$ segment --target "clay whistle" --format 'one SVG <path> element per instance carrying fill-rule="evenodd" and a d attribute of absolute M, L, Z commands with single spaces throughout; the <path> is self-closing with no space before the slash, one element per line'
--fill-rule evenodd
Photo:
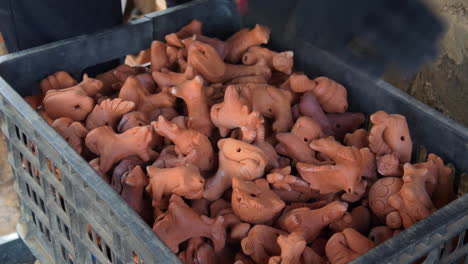
<path fill-rule="evenodd" d="M 116 134 L 111 127 L 105 126 L 94 129 L 88 133 L 85 139 L 85 142 L 90 151 L 100 156 L 101 160 L 100 168 L 105 173 L 107 173 L 113 165 L 128 156 L 137 155 L 142 160 L 146 162 L 157 157 L 157 153 L 151 149 L 155 144 L 155 137 L 153 134 L 152 128 L 148 126 L 133 128 L 121 134 Z"/>
<path fill-rule="evenodd" d="M 363 206 L 359 206 L 354 208 L 349 212 L 345 212 L 341 218 L 332 222 L 329 226 L 335 232 L 340 232 L 347 228 L 352 228 L 358 231 L 362 234 L 366 234 L 369 230 L 370 226 L 371 216 L 368 208 Z"/>
<path fill-rule="evenodd" d="M 175 145 L 175 151 L 179 156 L 179 158 L 183 159 L 186 164 L 192 164 L 198 167 L 202 171 L 209 171 L 213 168 L 215 159 L 214 158 L 214 152 L 210 141 L 207 136 L 196 130 L 179 128 L 175 123 L 166 120 L 163 116 L 159 116 L 157 122 L 152 122 L 152 125 L 157 133 L 160 135 L 170 139 Z"/>
<path fill-rule="evenodd" d="M 148 187 L 145 189 L 152 194 L 153 202 L 152 201 L 153 207 L 159 207 L 161 199 L 165 195 L 175 194 L 186 198 L 187 199 L 200 199 L 203 195 L 205 179 L 200 174 L 199 169 L 195 166 L 191 164 L 187 164 L 179 167 L 162 169 L 150 166 L 147 167 L 147 171 L 150 178 Z"/>
<path fill-rule="evenodd" d="M 100 168 L 100 158 L 95 158 L 89 162 L 89 164 L 96 172 L 106 183 L 110 183 L 110 179 L 108 175 L 102 172 L 102 170 Z"/>
<path fill-rule="evenodd" d="M 269 264 L 301 264 L 302 255 L 306 247 L 306 242 L 300 234 L 296 233 L 292 233 L 288 235 L 278 235 L 277 242 L 281 249 L 281 254 L 282 255 L 270 258 Z M 271 259 L 275 257 L 277 259 Z"/>
<path fill-rule="evenodd" d="M 346 113 L 332 114 L 326 114 L 327 117 L 330 123 L 330 126 L 333 132 L 334 137 L 339 140 L 342 140 L 347 133 L 354 131 L 362 125 L 365 121 L 365 117 L 363 113 L 358 113 L 344 112 Z"/>
<path fill-rule="evenodd" d="M 261 149 L 253 145 L 237 140 L 229 138 L 219 140 L 217 144 L 219 149 L 219 167 L 215 175 L 207 180 L 205 187 L 205 192 L 203 197 L 211 201 L 218 199 L 232 184 L 232 178 L 238 178 L 244 180 L 253 180 L 262 176 L 266 165 L 266 157 Z"/>
<path fill-rule="evenodd" d="M 231 203 L 228 202 L 222 199 L 219 199 L 212 203 L 211 203 L 210 207 L 211 217 L 223 216 L 224 220 L 224 225 L 226 230 L 229 234 L 229 241 L 237 243 L 242 239 L 247 236 L 248 232 L 250 229 L 250 224 L 242 222 L 240 218 L 236 215 L 231 207 Z M 207 201 L 206 198 L 202 200 Z"/>
<path fill-rule="evenodd" d="M 120 161 L 118 165 L 114 168 L 112 176 L 111 185 L 114 190 L 119 194 L 121 194 L 122 190 L 122 177 L 127 174 L 137 166 L 141 166 L 144 162 L 141 160 L 136 156 L 130 156 Z"/>
<path fill-rule="evenodd" d="M 80 122 L 76 122 L 69 118 L 65 117 L 54 120 L 51 126 L 66 140 L 75 151 L 81 154 L 83 150 L 83 143 L 84 139 L 89 132 Z"/>
<path fill-rule="evenodd" d="M 214 264 L 218 263 L 218 258 L 214 250 L 210 244 L 203 241 L 203 239 L 199 237 L 193 238 L 189 240 L 187 247 L 184 251 L 180 252 L 178 256 L 184 264 Z"/>
<path fill-rule="evenodd" d="M 399 230 L 393 230 L 386 226 L 376 226 L 371 229 L 369 233 L 368 238 L 376 245 L 378 245 L 383 242 L 391 238 L 396 235 L 401 231 Z"/>
<path fill-rule="evenodd" d="M 202 22 L 198 20 L 194 19 L 188 24 L 183 27 L 177 32 L 175 33 L 179 39 L 184 39 L 196 34 L 202 34 Z"/>
<path fill-rule="evenodd" d="M 269 67 L 283 73 L 288 74 L 292 73 L 293 62 L 293 58 L 294 54 L 292 51 L 288 51 L 279 53 L 263 47 L 257 46 L 252 46 L 243 54 L 242 59 L 242 63 L 246 65 L 252 65 L 262 61 L 266 63 Z"/>
<path fill-rule="evenodd" d="M 444 165 L 444 161 L 441 158 L 434 154 L 428 154 L 428 161 L 432 160 L 437 168 L 437 191 L 432 192 L 432 199 L 436 208 L 440 208 L 457 198 L 453 189 L 453 176 L 452 174 L 453 170 L 449 167 Z M 428 187 L 426 183 L 426 188 Z"/>
<path fill-rule="evenodd" d="M 186 48 L 189 49 L 191 44 L 195 41 L 198 41 L 203 43 L 208 44 L 214 48 L 221 59 L 224 60 L 227 55 L 228 51 L 228 47 L 226 43 L 216 38 L 212 38 L 202 35 L 196 34 L 191 37 L 183 40 L 182 41 L 183 43 Z"/>
<path fill-rule="evenodd" d="M 288 202 L 305 202 L 313 198 L 318 196 L 318 191 L 312 190 L 307 182 L 298 177 L 291 175 L 291 168 L 292 167 L 288 166 L 281 169 L 275 169 L 270 172 L 266 177 L 267 181 L 272 185 L 272 189 L 283 201 Z"/>
<path fill-rule="evenodd" d="M 304 207 L 291 210 L 278 219 L 279 226 L 290 233 L 295 232 L 302 235 L 307 242 L 313 241 L 320 233 L 322 229 L 343 216 L 343 214 L 347 211 L 348 205 L 347 203 L 335 201 L 321 208 L 313 210 Z"/>
<path fill-rule="evenodd" d="M 412 148 L 412 141 L 406 119 L 404 116 L 396 114 L 388 114 L 383 111 L 378 111 L 370 116 L 370 119 L 373 125 L 369 133 L 369 147 L 378 157 L 386 154 L 395 153 L 401 163 L 409 162 L 411 158 Z"/>
<path fill-rule="evenodd" d="M 281 250 L 280 246 L 276 242 L 279 235 L 286 235 L 286 232 L 269 226 L 263 225 L 256 225 L 250 229 L 247 237 L 241 240 L 241 245 L 243 253 L 248 256 L 256 263 L 261 263 L 259 264 L 268 263 L 270 256 L 277 256 L 281 254 Z"/>
<path fill-rule="evenodd" d="M 330 120 L 327 117 L 314 94 L 310 92 L 307 92 L 302 95 L 299 105 L 298 103 L 298 112 L 302 115 L 307 116 L 311 118 L 317 122 L 320 126 L 325 135 L 330 136 L 334 136 L 334 131 L 331 126 Z"/>
<path fill-rule="evenodd" d="M 132 170 L 127 173 L 125 173 L 121 179 L 122 183 L 122 189 L 121 196 L 127 203 L 130 207 L 136 211 L 139 215 L 143 216 L 145 209 L 149 209 L 145 205 L 143 200 L 144 190 L 148 183 L 149 182 L 147 177 L 140 166 L 135 166 Z"/>
<path fill-rule="evenodd" d="M 125 101 L 119 98 L 114 99 L 107 99 L 103 101 L 94 107 L 93 111 L 89 114 L 86 120 L 86 127 L 90 130 L 98 127 L 105 126 L 111 126 L 114 130 L 117 126 L 117 123 L 123 115 L 133 110 L 135 106 L 134 102 L 129 101 Z"/>
<path fill-rule="evenodd" d="M 284 208 L 285 204 L 275 192 L 271 191 L 268 182 L 264 179 L 258 179 L 253 182 L 241 180 L 237 178 L 232 178 L 232 188 L 233 188 L 231 201 L 233 210 L 240 218 L 242 220 L 249 223 L 256 224 L 264 223 L 270 220 L 279 212 Z"/>
<path fill-rule="evenodd" d="M 179 244 L 189 239 L 199 237 L 205 237 L 210 239 L 213 243 L 215 252 L 219 252 L 224 247 L 226 238 L 225 230 L 223 226 L 224 219 L 221 215 L 215 218 L 210 218 L 204 215 L 200 215 L 192 209 L 177 195 L 173 195 L 172 194 L 167 212 L 157 218 L 153 227 L 153 230 L 160 239 L 176 254 L 179 250 Z M 193 228 L 195 226 L 198 228 Z"/>
<path fill-rule="evenodd" d="M 380 174 L 384 176 L 395 177 L 401 177 L 403 174 L 403 167 L 399 160 L 398 156 L 394 153 L 390 153 L 380 156 L 379 155 L 376 159 L 377 170 Z"/>
<path fill-rule="evenodd" d="M 394 207 L 392 207 L 388 201 L 389 197 L 399 192 L 403 184 L 402 178 L 390 177 L 385 177 L 380 179 L 373 184 L 369 190 L 369 206 L 373 213 L 383 222 L 389 227 L 393 229 L 399 228 L 401 225 L 401 218 L 399 214 Z"/>
<path fill-rule="evenodd" d="M 232 79 L 229 83 L 230 84 L 237 84 L 252 83 L 267 84 L 267 81 L 264 76 L 260 75 L 253 75 L 251 76 L 243 76 Z"/>
<path fill-rule="evenodd" d="M 59 90 L 49 90 L 44 97 L 44 108 L 48 116 L 53 119 L 57 119 L 61 117 L 67 117 L 72 119 L 75 121 L 80 121 L 85 119 L 87 115 L 91 112 L 94 106 L 94 101 L 92 98 L 102 87 L 102 82 L 96 79 L 88 78 L 85 74 L 83 81 L 75 86 Z"/>
<path fill-rule="evenodd" d="M 374 243 L 361 234 L 355 230 L 351 228 L 347 228 L 341 232 L 334 234 L 328 241 L 325 249 L 327 257 L 331 264 L 344 264 L 349 262 L 355 259 L 364 254 L 370 250 L 375 247 Z"/>
<path fill-rule="evenodd" d="M 123 115 L 117 127 L 117 132 L 122 133 L 132 128 L 142 126 L 149 125 L 150 122 L 146 114 L 142 112 L 137 111 L 133 111 Z"/>
<path fill-rule="evenodd" d="M 142 73 L 142 68 L 137 67 L 133 67 L 123 64 L 107 72 L 97 75 L 95 79 L 102 81 L 103 85 L 102 89 L 100 91 L 101 94 L 107 94 L 113 91 L 113 87 L 120 87 L 125 81 L 129 76 L 133 76 Z"/>
<path fill-rule="evenodd" d="M 257 24 L 253 29 L 244 28 L 232 35 L 226 42 L 229 48 L 229 51 L 225 59 L 231 63 L 238 63 L 242 58 L 242 56 L 250 47 L 268 43 L 270 34 L 270 29 L 265 26 Z"/>
<path fill-rule="evenodd" d="M 76 85 L 78 82 L 71 76 L 66 72 L 62 71 L 59 71 L 52 74 L 41 80 L 39 86 L 43 94 L 50 90 L 58 90 L 71 87 Z"/>
<path fill-rule="evenodd" d="M 364 129 L 358 129 L 351 133 L 346 133 L 344 137 L 344 144 L 347 146 L 351 146 L 355 147 L 359 149 L 368 147 L 369 145 L 368 136 L 368 132 Z"/>
<path fill-rule="evenodd" d="M 45 95 L 42 93 L 38 93 L 36 94 L 31 96 L 27 96 L 23 98 L 34 110 L 36 110 L 40 107 L 42 106 L 44 97 Z"/>

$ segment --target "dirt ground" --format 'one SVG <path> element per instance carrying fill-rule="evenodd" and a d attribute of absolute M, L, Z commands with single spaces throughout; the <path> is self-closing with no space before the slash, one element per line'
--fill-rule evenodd
<path fill-rule="evenodd" d="M 446 23 L 448 30 L 440 44 L 441 50 L 440 56 L 431 64 L 425 67 L 415 75 L 405 78 L 388 73 L 383 78 L 389 82 L 453 119 L 458 121 L 468 127 L 468 29 L 468 0 L 427 0 Z M 17 198 L 12 187 L 13 182 L 6 154 L 6 145 L 0 132 L 0 236 L 14 232 L 16 222 L 19 216 L 19 208 Z M 0 42 L 0 56 L 2 53 L 3 46 Z"/>

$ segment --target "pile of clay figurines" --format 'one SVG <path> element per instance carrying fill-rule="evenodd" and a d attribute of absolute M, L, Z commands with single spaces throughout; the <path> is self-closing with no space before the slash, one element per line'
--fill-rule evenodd
<path fill-rule="evenodd" d="M 405 116 L 378 111 L 370 116 L 371 127 L 368 131 L 361 128 L 365 121 L 364 113 L 348 113 L 347 90 L 342 85 L 326 77 L 311 79 L 303 73 L 293 71 L 293 51 L 277 52 L 261 46 L 269 41 L 270 29 L 261 25 L 240 30 L 225 41 L 202 35 L 202 22 L 195 20 L 177 32 L 166 36 L 166 42 L 153 41 L 150 51 L 151 68 L 123 65 L 92 78 L 87 76 L 79 83 L 66 72 L 57 72 L 40 81 L 41 93 L 26 99 L 39 113 L 98 173 L 153 229 L 159 238 L 185 263 L 347 263 L 424 218 L 454 199 L 451 170 L 437 155 L 429 154 L 425 162 L 410 164 L 412 141 Z"/>

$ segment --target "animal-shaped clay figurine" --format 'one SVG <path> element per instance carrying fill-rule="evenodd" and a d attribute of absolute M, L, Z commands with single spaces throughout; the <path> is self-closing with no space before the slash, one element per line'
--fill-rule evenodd
<path fill-rule="evenodd" d="M 259 127 L 263 125 L 263 117 L 257 112 L 252 110 L 245 101 L 243 102 L 237 89 L 236 86 L 230 85 L 226 89 L 223 102 L 212 106 L 210 115 L 213 123 L 219 130 L 221 136 L 226 137 L 231 129 L 240 128 L 242 133 L 242 140 L 250 143 L 255 139 Z"/>
<path fill-rule="evenodd" d="M 121 196 L 124 201 L 141 216 L 145 215 L 145 210 L 152 210 L 146 206 L 143 197 L 145 188 L 148 184 L 149 180 L 140 166 L 135 166 L 132 170 L 125 174 L 121 179 L 123 187 L 122 189 Z"/>
<path fill-rule="evenodd" d="M 229 51 L 227 55 L 226 60 L 232 63 L 237 63 L 241 60 L 242 56 L 250 47 L 268 43 L 270 34 L 270 29 L 265 26 L 257 24 L 253 29 L 244 28 L 232 35 L 226 42 L 229 48 Z"/>
<path fill-rule="evenodd" d="M 370 250 L 375 247 L 374 243 L 361 234 L 355 230 L 351 228 L 347 228 L 341 232 L 333 234 L 331 238 L 328 241 L 325 249 L 327 257 L 331 264 L 345 264 L 355 259 L 364 254 Z"/>
<path fill-rule="evenodd" d="M 381 175 L 389 177 L 401 177 L 403 174 L 403 167 L 399 160 L 399 159 L 396 153 L 390 153 L 385 155 L 376 157 L 376 162 L 377 170 Z"/>
<path fill-rule="evenodd" d="M 50 75 L 45 78 L 40 82 L 39 86 L 43 94 L 50 90 L 58 90 L 71 87 L 76 85 L 77 81 L 71 76 L 66 72 L 62 71 L 58 71 Z"/>
<path fill-rule="evenodd" d="M 163 196 L 173 194 L 184 197 L 188 199 L 200 199 L 203 195 L 205 179 L 200 174 L 199 169 L 195 166 L 191 164 L 187 164 L 179 167 L 162 169 L 150 166 L 147 167 L 147 171 L 150 178 L 148 187 L 145 189 L 152 194 L 153 203 L 153 207 L 160 206 L 160 202 Z"/>
<path fill-rule="evenodd" d="M 210 239 L 213 243 L 215 252 L 219 252 L 224 247 L 226 238 L 226 233 L 223 225 L 224 219 L 221 215 L 215 218 L 210 218 L 204 215 L 199 215 L 184 202 L 183 199 L 176 195 L 172 195 L 170 199 L 168 210 L 163 214 L 157 218 L 152 229 L 160 239 L 176 254 L 179 250 L 179 244 L 189 239 L 199 237 L 205 237 Z"/>
<path fill-rule="evenodd" d="M 399 228 L 402 225 L 401 218 L 397 210 L 391 206 L 388 200 L 390 196 L 391 196 L 399 192 L 403 184 L 402 178 L 390 177 L 384 177 L 375 182 L 369 189 L 369 206 L 373 213 L 383 222 L 389 227 L 393 229 Z"/>
<path fill-rule="evenodd" d="M 159 116 L 158 121 L 151 123 L 157 133 L 170 139 L 175 145 L 175 151 L 184 162 L 186 164 L 192 164 L 198 167 L 203 172 L 210 171 L 213 167 L 215 159 L 212 146 L 207 136 L 198 131 L 191 129 L 186 129 L 180 128 L 174 123 L 166 120 L 163 116 Z"/>
<path fill-rule="evenodd" d="M 401 232 L 400 230 L 393 230 L 386 226 L 376 226 L 371 229 L 369 233 L 368 238 L 376 245 L 378 245 L 383 242 L 391 238 Z"/>
<path fill-rule="evenodd" d="M 196 34 L 202 34 L 202 22 L 198 20 L 194 19 L 188 24 L 181 28 L 178 32 L 174 33 L 173 34 L 177 36 L 178 39 L 184 39 L 192 36 Z M 170 34 L 165 37 L 166 41 L 172 37 L 171 34 Z"/>
<path fill-rule="evenodd" d="M 432 160 L 435 164 L 437 168 L 437 191 L 432 192 L 432 200 L 436 208 L 440 208 L 444 206 L 456 198 L 455 193 L 453 189 L 453 180 L 452 169 L 444 165 L 444 161 L 441 158 L 434 154 L 428 154 L 428 160 Z M 427 183 L 426 186 L 427 189 Z"/>
<path fill-rule="evenodd" d="M 369 133 L 369 148 L 375 153 L 377 157 L 393 154 L 398 160 L 401 163 L 409 162 L 411 158 L 412 148 L 412 141 L 406 119 L 404 116 L 396 114 L 388 114 L 383 111 L 378 111 L 370 116 L 370 119 L 373 125 Z M 395 158 L 379 158 L 377 166 L 383 168 L 388 168 L 398 166 L 400 165 L 395 163 Z M 390 162 L 394 165 L 382 165 L 381 162 Z M 390 171 L 396 171 L 394 169 Z"/>
<path fill-rule="evenodd" d="M 155 139 L 151 126 L 133 128 L 121 134 L 116 134 L 111 127 L 105 126 L 94 129 L 88 133 L 85 139 L 85 143 L 91 152 L 100 155 L 101 161 L 100 167 L 103 172 L 107 173 L 113 165 L 126 157 L 137 155 L 142 160 L 146 162 L 157 157 L 157 153 L 151 149 L 155 143 Z"/>
<path fill-rule="evenodd" d="M 237 140 L 229 138 L 219 140 L 217 144 L 219 149 L 219 168 L 215 175 L 207 180 L 205 188 L 204 198 L 213 201 L 221 197 L 224 192 L 231 187 L 233 178 L 238 178 L 244 180 L 253 180 L 262 176 L 266 165 L 266 157 L 261 149 L 253 145 Z"/>
<path fill-rule="evenodd" d="M 84 139 L 89 132 L 80 122 L 76 122 L 72 119 L 65 117 L 54 120 L 51 126 L 66 140 L 75 151 L 81 154 L 83 150 L 83 143 Z"/>
<path fill-rule="evenodd" d="M 331 137 L 314 140 L 310 145 L 311 148 L 326 155 L 332 159 L 335 163 L 334 165 L 318 165 L 303 163 L 297 163 L 296 166 L 301 176 L 308 182 L 309 182 L 312 189 L 319 190 L 321 194 L 332 193 L 338 192 L 342 190 L 349 194 L 353 194 L 361 182 L 363 163 L 362 156 L 359 150 L 353 147 L 345 147 Z"/>
<path fill-rule="evenodd" d="M 87 115 L 91 112 L 94 106 L 94 101 L 91 97 L 97 94 L 102 87 L 102 82 L 96 79 L 89 78 L 84 74 L 83 81 L 73 87 L 57 90 L 49 90 L 46 94 L 43 102 L 45 111 L 50 118 L 55 119 L 62 117 L 67 117 L 72 119 L 75 121 L 81 121 L 85 119 Z"/>
<path fill-rule="evenodd" d="M 203 79 L 199 76 L 197 76 L 192 80 L 184 82 L 177 86 L 171 88 L 170 92 L 175 96 L 183 99 L 187 106 L 187 110 L 188 114 L 187 124 L 189 128 L 194 129 L 201 132 L 208 137 L 210 137 L 213 129 L 213 124 L 210 115 L 210 111 L 208 107 L 207 100 L 206 96 L 203 90 Z"/>
<path fill-rule="evenodd" d="M 228 84 L 238 84 L 251 83 L 255 83 L 266 84 L 267 82 L 267 81 L 264 76 L 260 75 L 254 75 L 252 76 L 244 76 L 235 78 L 231 80 Z"/>
<path fill-rule="evenodd" d="M 101 169 L 100 168 L 100 158 L 95 158 L 89 162 L 89 164 L 97 173 L 105 182 L 110 183 L 110 178 L 107 174 L 103 173 Z"/>
<path fill-rule="evenodd" d="M 326 77 L 318 77 L 312 80 L 309 79 L 305 74 L 295 73 L 290 76 L 289 80 L 289 86 L 292 91 L 297 93 L 301 93 L 309 91 L 313 93 L 322 107 L 325 112 L 330 113 L 343 113 L 347 110 L 348 106 L 347 97 L 347 91 L 345 87 L 338 83 Z"/>
<path fill-rule="evenodd" d="M 222 199 L 220 199 L 210 204 L 210 208 L 209 209 L 211 213 L 211 217 L 224 216 L 224 225 L 226 230 L 229 234 L 229 238 L 228 242 L 233 242 L 237 243 L 242 239 L 247 236 L 248 232 L 250 229 L 250 224 L 242 222 L 240 218 L 235 214 L 231 207 L 231 203 L 228 202 Z M 202 199 L 206 202 L 208 200 Z"/>
<path fill-rule="evenodd" d="M 164 70 L 158 71 L 156 71 L 152 72 L 152 74 L 153 78 L 160 88 L 161 87 L 168 87 L 178 85 L 188 80 L 188 76 L 184 73 L 180 73 L 168 71 Z"/>
<path fill-rule="evenodd" d="M 264 125 L 260 125 L 257 130 L 256 135 L 255 141 L 252 144 L 258 147 L 263 151 L 267 159 L 267 163 L 266 170 L 270 170 L 274 168 L 278 168 L 279 166 L 279 157 L 275 149 L 271 143 L 265 138 L 266 136 L 265 126 Z M 232 133 L 231 137 L 236 134 Z"/>
<path fill-rule="evenodd" d="M 271 264 L 287 264 L 285 263 L 294 264 L 301 264 L 301 258 L 304 251 L 306 247 L 306 242 L 300 234 L 296 233 L 292 233 L 288 235 L 278 235 L 277 242 L 281 249 L 281 256 L 275 256 L 270 258 L 268 263 Z"/>
<path fill-rule="evenodd" d="M 368 208 L 361 205 L 352 209 L 350 212 L 345 212 L 341 218 L 335 221 L 330 224 L 330 228 L 335 232 L 340 232 L 347 228 L 352 228 L 358 231 L 363 234 L 367 233 L 370 227 L 371 222 L 371 215 Z"/>
<path fill-rule="evenodd" d="M 138 67 L 133 67 L 123 64 L 107 72 L 105 72 L 96 76 L 96 79 L 102 81 L 103 85 L 102 89 L 100 91 L 101 94 L 107 94 L 113 92 L 115 86 L 116 87 L 120 88 L 125 81 L 129 76 L 134 76 L 142 72 L 143 74 L 144 68 Z"/>
<path fill-rule="evenodd" d="M 178 256 L 181 261 L 185 264 L 214 264 L 218 263 L 218 257 L 210 244 L 206 242 L 201 238 L 197 237 L 198 238 L 193 238 L 189 240 L 187 247 L 184 251 L 180 252 Z"/>
<path fill-rule="evenodd" d="M 289 233 L 296 232 L 302 235 L 307 242 L 313 241 L 319 234 L 322 229 L 338 219 L 340 219 L 347 210 L 348 206 L 347 203 L 335 201 L 321 208 L 313 210 L 305 207 L 291 210 L 278 219 L 278 223 L 281 228 L 288 231 Z"/>
<path fill-rule="evenodd" d="M 42 106 L 44 97 L 45 95 L 42 93 L 38 93 L 36 94 L 31 96 L 27 96 L 23 98 L 34 110 L 36 110 L 40 107 Z"/>
<path fill-rule="evenodd" d="M 261 84 L 252 84 L 244 84 L 238 85 L 239 89 L 241 92 L 241 96 L 245 97 L 251 105 L 253 110 L 259 112 L 265 117 L 274 119 L 272 126 L 273 133 L 280 133 L 288 131 L 293 125 L 292 112 L 291 114 L 292 93 L 289 91 L 277 88 L 269 85 Z"/>
<path fill-rule="evenodd" d="M 292 129 L 290 133 L 280 133 L 276 134 L 276 138 L 279 142 L 275 148 L 279 154 L 287 156 L 298 162 L 316 164 L 314 165 L 319 165 L 322 163 L 315 156 L 315 151 L 310 148 L 309 145 L 312 141 L 325 136 L 317 122 L 310 117 L 302 116 L 297 120 Z"/>
<path fill-rule="evenodd" d="M 114 130 L 117 126 L 117 123 L 123 115 L 131 111 L 135 108 L 135 104 L 130 101 L 126 101 L 119 98 L 114 99 L 107 99 L 103 101 L 99 104 L 95 106 L 93 110 L 88 116 L 86 120 L 86 127 L 90 130 L 102 126 L 111 126 Z"/>
<path fill-rule="evenodd" d="M 241 240 L 241 245 L 243 253 L 251 258 L 256 263 L 266 264 L 271 256 L 277 256 L 281 254 L 281 250 L 280 246 L 276 242 L 279 235 L 286 235 L 286 232 L 269 226 L 263 225 L 256 225 L 250 229 L 247 237 Z"/>
<path fill-rule="evenodd" d="M 291 74 L 293 65 L 293 57 L 294 53 L 292 51 L 288 51 L 279 53 L 260 46 L 253 46 L 248 49 L 248 51 L 243 54 L 242 59 L 242 63 L 245 65 L 252 65 L 261 62 L 265 63 L 271 68 L 286 74 Z"/>
<path fill-rule="evenodd" d="M 156 40 L 152 42 L 150 50 L 151 58 L 151 72 L 155 72 L 159 71 L 163 68 L 167 68 L 169 67 L 169 63 L 166 52 L 166 44 L 160 41 Z"/>
<path fill-rule="evenodd" d="M 264 223 L 270 220 L 279 212 L 284 208 L 285 204 L 277 194 L 270 189 L 268 182 L 264 179 L 258 179 L 254 181 L 248 181 L 237 178 L 232 178 L 232 188 L 233 188 L 231 201 L 233 210 L 243 221 L 254 224 Z"/>
<path fill-rule="evenodd" d="M 347 133 L 355 131 L 358 128 L 365 122 L 365 115 L 362 113 L 358 113 L 347 112 L 343 113 L 325 114 L 330 123 L 330 126 L 333 132 L 333 136 L 338 140 L 342 140 Z"/>
<path fill-rule="evenodd" d="M 145 163 L 144 162 L 136 156 L 130 156 L 120 161 L 118 165 L 114 168 L 112 175 L 111 185 L 114 190 L 119 194 L 121 194 L 122 190 L 122 177 L 127 174 L 137 166 L 141 166 Z"/>
<path fill-rule="evenodd" d="M 267 181 L 272 185 L 272 191 L 276 193 L 283 201 L 288 202 L 305 202 L 313 198 L 318 196 L 318 191 L 312 190 L 307 182 L 298 177 L 291 175 L 291 166 L 286 167 L 272 170 L 266 177 Z"/>
<path fill-rule="evenodd" d="M 140 126 L 144 126 L 149 125 L 150 121 L 146 114 L 142 112 L 137 111 L 133 111 L 123 115 L 117 127 L 117 132 L 122 133 L 132 128 Z"/>
<path fill-rule="evenodd" d="M 319 124 L 324 134 L 328 136 L 334 136 L 334 131 L 331 126 L 330 122 L 320 105 L 315 95 L 311 92 L 305 92 L 302 96 L 300 100 L 299 104 L 297 104 L 297 114 L 302 116 L 306 116 L 311 118 Z"/>
<path fill-rule="evenodd" d="M 368 135 L 369 133 L 364 129 L 358 129 L 351 133 L 347 133 L 344 138 L 344 144 L 347 146 L 353 146 L 359 149 L 368 147 L 369 145 Z"/>
<path fill-rule="evenodd" d="M 426 189 L 426 181 L 425 176 L 428 172 L 428 168 L 417 168 L 407 162 L 404 166 L 403 184 L 399 192 L 395 193 L 388 198 L 389 204 L 399 212 L 402 220 L 403 227 L 408 228 L 417 222 L 430 215 L 436 210 Z"/>
<path fill-rule="evenodd" d="M 119 92 L 119 98 L 128 101 L 134 102 L 136 106 L 136 110 L 144 112 L 148 112 L 161 107 L 171 107 L 175 105 L 176 98 L 168 92 L 164 90 L 160 92 L 155 94 L 151 94 L 142 84 L 138 79 L 133 76 L 129 76 L 126 80 Z"/>
<path fill-rule="evenodd" d="M 222 60 L 224 60 L 227 55 L 228 51 L 228 47 L 227 43 L 216 38 L 211 38 L 203 35 L 197 34 L 196 34 L 191 37 L 183 40 L 182 41 L 183 43 L 186 48 L 189 49 L 191 44 L 194 42 L 192 41 L 197 41 L 202 42 L 208 44 L 214 48 Z"/>

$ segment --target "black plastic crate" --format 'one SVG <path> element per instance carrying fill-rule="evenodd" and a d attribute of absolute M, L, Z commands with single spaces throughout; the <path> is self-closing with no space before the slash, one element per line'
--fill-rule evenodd
<path fill-rule="evenodd" d="M 27 244 L 42 263 L 166 263 L 179 262 L 178 258 L 155 236 L 151 229 L 140 218 L 50 126 L 23 100 L 22 96 L 32 95 L 38 91 L 38 81 L 57 70 L 64 70 L 78 78 L 92 66 L 117 59 L 123 56 L 149 47 L 152 39 L 163 39 L 165 34 L 176 31 L 194 18 L 204 21 L 203 32 L 210 36 L 225 37 L 238 29 L 242 24 L 231 1 L 199 0 L 184 5 L 148 15 L 129 24 L 96 34 L 81 36 L 9 55 L 0 58 L 0 101 L 4 132 L 9 148 L 9 159 L 15 176 L 18 195 L 21 203 L 22 219 L 18 231 Z M 439 113 L 381 80 L 369 76 L 347 65 L 298 36 L 286 37 L 287 33 L 275 31 L 273 19 L 259 15 L 255 17 L 245 17 L 244 22 L 261 23 L 272 27 L 272 47 L 278 50 L 293 50 L 295 54 L 295 67 L 311 76 L 323 74 L 343 83 L 348 89 L 351 110 L 371 113 L 379 110 L 406 115 L 409 124 L 415 150 L 422 146 L 439 155 L 447 162 L 454 164 L 457 171 L 468 172 L 468 129 L 444 117 Z M 388 262 L 409 263 L 429 254 L 426 263 L 449 263 L 466 257 L 468 250 L 465 233 L 468 226 L 468 195 L 465 195 L 354 261 L 356 263 L 383 263 Z M 458 243 L 451 243 L 453 237 L 458 237 Z M 461 181 L 459 172 L 456 176 L 456 182 Z"/>

